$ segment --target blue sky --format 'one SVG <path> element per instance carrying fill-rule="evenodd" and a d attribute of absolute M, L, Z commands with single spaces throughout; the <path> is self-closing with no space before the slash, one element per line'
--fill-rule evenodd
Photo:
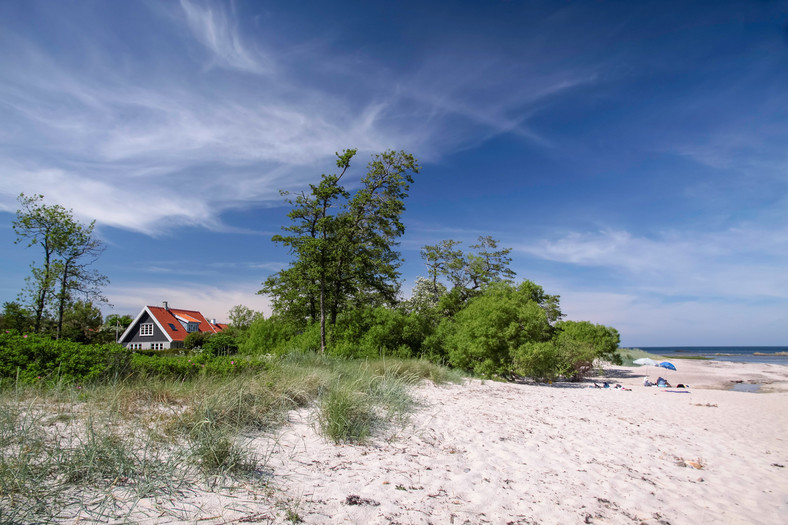
<path fill-rule="evenodd" d="M 164 301 L 223 320 L 235 303 L 267 311 L 267 299 L 255 294 L 265 277 L 288 264 L 288 254 L 269 240 L 287 220 L 279 189 L 298 190 L 332 169 L 334 152 L 351 147 L 360 149 L 348 183 L 358 182 L 371 155 L 392 147 L 413 153 L 423 165 L 408 199 L 401 247 L 405 294 L 424 271 L 418 248 L 450 237 L 470 245 L 478 235 L 491 235 L 512 249 L 513 270 L 561 297 L 567 318 L 616 326 L 625 345 L 788 345 L 788 1 L 669 2 L 539 1 L 222 2 L 152 1 L 7 1 L 0 5 L 0 301 L 14 300 L 38 251 L 13 244 L 12 222 L 19 192 L 44 194 L 48 202 L 63 204 L 84 221 L 95 220 L 107 250 L 96 266 L 112 280 L 106 292 L 117 314 Z"/>

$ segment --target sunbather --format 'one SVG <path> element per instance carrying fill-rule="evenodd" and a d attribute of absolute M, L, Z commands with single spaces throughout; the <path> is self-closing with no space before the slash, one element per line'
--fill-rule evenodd
<path fill-rule="evenodd" d="M 672 386 L 664 379 L 665 378 L 660 377 L 659 377 L 657 381 L 657 386 L 659 387 L 668 388 Z"/>

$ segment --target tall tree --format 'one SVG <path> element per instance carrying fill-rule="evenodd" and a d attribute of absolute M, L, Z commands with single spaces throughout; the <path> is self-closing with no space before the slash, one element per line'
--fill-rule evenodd
<path fill-rule="evenodd" d="M 90 267 L 98 258 L 105 249 L 103 243 L 93 235 L 95 220 L 85 226 L 73 220 L 64 225 L 64 233 L 63 242 L 57 247 L 56 252 L 58 256 L 59 289 L 57 293 L 57 318 L 56 333 L 58 339 L 62 333 L 64 316 L 67 307 L 72 303 L 75 295 L 79 295 L 88 303 L 93 301 L 107 302 L 100 289 L 108 283 L 107 277 Z"/>
<path fill-rule="evenodd" d="M 476 251 L 466 254 L 456 247 L 462 242 L 451 240 L 444 240 L 435 245 L 427 245 L 422 248 L 421 253 L 436 292 L 439 277 L 444 276 L 452 286 L 452 292 L 464 301 L 477 294 L 491 284 L 500 282 L 511 283 L 516 273 L 509 268 L 511 259 L 508 255 L 512 249 L 498 247 L 498 241 L 489 236 L 479 236 L 477 244 L 469 246 Z"/>
<path fill-rule="evenodd" d="M 262 312 L 257 312 L 250 308 L 243 305 L 235 305 L 230 309 L 228 314 L 230 322 L 232 326 L 241 330 L 247 330 L 256 319 L 264 317 Z"/>
<path fill-rule="evenodd" d="M 422 248 L 420 253 L 428 270 L 428 275 L 432 285 L 432 291 L 436 300 L 439 296 L 439 277 L 450 275 L 452 266 L 464 267 L 464 259 L 462 251 L 454 248 L 462 241 L 444 240 L 435 245 L 427 245 Z"/>
<path fill-rule="evenodd" d="M 43 260 L 40 265 L 32 264 L 31 274 L 27 279 L 27 286 L 23 294 L 29 295 L 34 315 L 34 331 L 41 332 L 42 322 L 50 306 L 54 305 L 56 313 L 56 330 L 58 337 L 62 330 L 63 318 L 68 305 L 74 300 L 74 295 L 81 295 L 87 300 L 107 301 L 101 294 L 101 287 L 109 283 L 106 277 L 90 267 L 104 250 L 103 245 L 93 234 L 95 221 L 85 226 L 74 219 L 73 212 L 58 205 L 48 205 L 43 202 L 43 195 L 27 196 L 21 193 L 18 199 L 21 206 L 13 223 L 14 230 L 17 235 L 16 243 L 27 241 L 29 247 L 37 245 L 43 249 Z"/>
<path fill-rule="evenodd" d="M 322 175 L 320 183 L 286 201 L 293 207 L 288 215 L 293 224 L 282 228 L 289 234 L 275 235 L 273 240 L 288 247 L 295 258 L 289 267 L 268 278 L 260 292 L 272 296 L 275 310 L 297 320 L 320 321 L 321 351 L 326 349 L 326 324 L 336 324 L 337 315 L 350 304 L 394 302 L 399 288 L 399 253 L 395 251 L 396 239 L 404 233 L 404 226 L 400 219 L 413 174 L 420 170 L 413 156 L 404 152 L 388 151 L 374 156 L 359 189 L 352 195 L 340 183 L 356 153 L 352 148 L 337 155 L 336 166 L 342 170 L 338 175 Z"/>
<path fill-rule="evenodd" d="M 43 250 L 43 260 L 40 266 L 31 263 L 31 275 L 26 279 L 27 285 L 25 293 L 29 294 L 34 315 L 34 332 L 40 332 L 42 322 L 56 285 L 58 272 L 55 257 L 56 253 L 63 245 L 66 230 L 74 222 L 69 212 L 59 205 L 50 206 L 43 204 L 43 195 L 27 196 L 21 193 L 18 199 L 21 206 L 12 225 L 17 237 L 15 244 L 28 241 L 28 248 L 38 244 Z"/>

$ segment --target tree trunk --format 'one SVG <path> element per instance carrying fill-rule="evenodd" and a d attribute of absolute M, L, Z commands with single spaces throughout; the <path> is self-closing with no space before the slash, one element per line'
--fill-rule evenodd
<path fill-rule="evenodd" d="M 47 295 L 51 285 L 50 283 L 52 278 L 51 273 L 51 251 L 48 239 L 46 239 L 42 244 L 45 251 L 45 256 L 44 273 L 41 279 L 37 305 L 36 306 L 36 317 L 34 325 L 34 332 L 39 334 L 41 327 L 41 323 L 43 316 L 43 312 L 45 308 Z"/>
<path fill-rule="evenodd" d="M 60 285 L 60 291 L 58 301 L 58 315 L 56 333 L 56 339 L 60 338 L 62 331 L 63 320 L 67 295 L 68 278 L 70 269 L 70 261 L 66 261 L 63 266 Z"/>

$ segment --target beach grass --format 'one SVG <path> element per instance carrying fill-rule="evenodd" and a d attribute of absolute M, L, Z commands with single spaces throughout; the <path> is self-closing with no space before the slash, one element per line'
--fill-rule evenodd
<path fill-rule="evenodd" d="M 353 360 L 327 357 L 312 353 L 295 353 L 276 360 L 269 369 L 227 376 L 202 375 L 188 380 L 154 376 L 94 385 L 13 385 L 4 389 L 0 404 L 0 523 L 24 523 L 75 520 L 128 521 L 144 499 L 176 495 L 200 487 L 230 487 L 241 484 L 266 493 L 268 481 L 266 457 L 248 445 L 252 439 L 285 425 L 289 411 L 309 406 L 315 415 L 316 425 L 327 439 L 339 442 L 361 442 L 391 427 L 403 424 L 417 404 L 408 390 L 423 379 L 439 382 L 461 382 L 462 375 L 422 360 Z"/>

